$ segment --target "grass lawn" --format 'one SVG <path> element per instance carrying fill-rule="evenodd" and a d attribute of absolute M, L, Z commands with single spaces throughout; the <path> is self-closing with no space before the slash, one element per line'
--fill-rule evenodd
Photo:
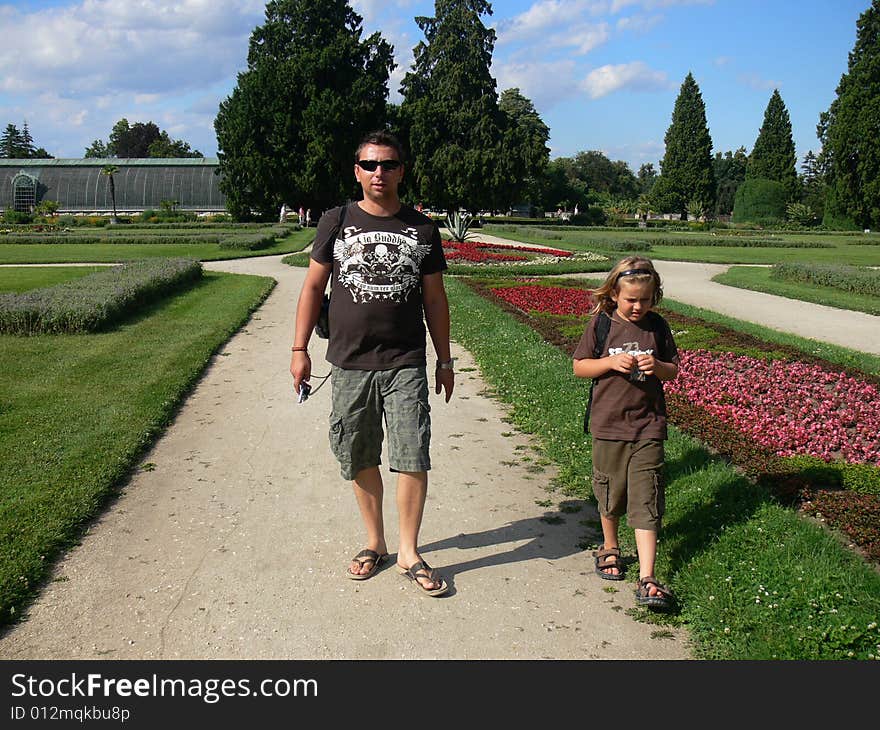
<path fill-rule="evenodd" d="M 89 335 L 15 337 L 0 335 L 0 373 L 16 375 L 0 379 L 0 548 L 0 624 L 14 620 L 38 588 L 54 558 L 75 541 L 81 527 L 97 514 L 140 456 L 166 426 L 212 356 L 244 322 L 275 285 L 267 278 L 205 272 L 199 284 L 150 308 L 111 332 Z"/>
<path fill-rule="evenodd" d="M 629 610 L 635 618 L 660 623 L 667 621 L 686 624 L 700 659 L 840 659 L 877 657 L 880 640 L 880 575 L 828 530 L 776 502 L 767 491 L 751 483 L 724 461 L 713 456 L 697 441 L 673 428 L 667 446 L 667 510 L 659 547 L 657 575 L 678 593 L 681 612 L 666 618 L 635 607 Z M 591 442 L 582 429 L 587 383 L 572 376 L 571 359 L 532 330 L 471 291 L 462 281 L 450 280 L 447 287 L 451 299 L 453 338 L 473 353 L 496 398 L 510 407 L 510 420 L 524 432 L 536 435 L 542 457 L 558 467 L 558 477 L 549 488 L 558 495 L 561 516 L 570 509 L 571 497 L 591 501 Z M 584 524 L 583 549 L 592 549 L 601 535 L 596 524 Z M 624 527 L 621 533 L 625 553 L 636 554 L 632 531 Z M 592 558 L 584 554 L 585 567 Z"/>
<path fill-rule="evenodd" d="M 76 266 L 78 267 L 0 267 L 0 292 L 18 293 L 34 289 L 52 286 L 85 276 L 100 270 L 105 267 Z"/>
<path fill-rule="evenodd" d="M 770 268 L 761 267 L 733 266 L 726 272 L 713 277 L 713 281 L 732 286 L 810 302 L 831 307 L 862 312 L 873 315 L 880 315 L 880 291 L 876 297 L 846 292 L 830 287 L 779 280 L 770 277 Z"/>

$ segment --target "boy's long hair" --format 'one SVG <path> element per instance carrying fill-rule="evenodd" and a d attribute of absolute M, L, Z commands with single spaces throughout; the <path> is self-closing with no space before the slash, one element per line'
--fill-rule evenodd
<path fill-rule="evenodd" d="M 652 307 L 656 306 L 661 300 L 663 296 L 661 280 L 650 259 L 640 256 L 630 256 L 622 259 L 615 265 L 602 285 L 598 288 L 591 291 L 595 301 L 594 305 L 589 314 L 594 315 L 602 311 L 611 314 L 617 306 L 611 297 L 619 292 L 619 281 L 624 280 L 639 283 L 653 281 L 653 288 Z"/>

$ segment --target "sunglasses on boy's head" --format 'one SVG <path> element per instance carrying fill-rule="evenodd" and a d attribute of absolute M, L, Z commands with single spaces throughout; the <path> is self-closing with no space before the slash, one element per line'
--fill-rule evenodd
<path fill-rule="evenodd" d="M 370 172 L 374 172 L 377 168 L 381 166 L 382 170 L 386 172 L 395 171 L 402 165 L 401 161 L 392 159 L 385 160 L 358 160 L 357 165 L 364 170 Z"/>

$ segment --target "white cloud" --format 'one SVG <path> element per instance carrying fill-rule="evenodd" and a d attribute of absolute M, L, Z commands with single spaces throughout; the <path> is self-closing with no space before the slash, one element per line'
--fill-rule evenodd
<path fill-rule="evenodd" d="M 643 62 L 637 61 L 629 63 L 614 65 L 605 65 L 591 71 L 581 83 L 581 88 L 588 93 L 591 98 L 596 99 L 622 89 L 627 89 L 635 91 L 652 91 L 670 89 L 670 83 L 666 73 L 653 70 Z"/>
<path fill-rule="evenodd" d="M 646 33 L 663 21 L 663 15 L 657 15 L 648 16 L 644 15 L 633 15 L 620 18 L 616 24 L 616 29 L 621 32 L 627 32 Z"/>
<path fill-rule="evenodd" d="M 97 91 L 124 90 L 136 93 L 165 93 L 170 88 L 180 91 L 202 87 L 232 74 L 243 65 L 249 33 L 263 18 L 264 3 L 253 0 L 144 0 L 134 3 L 123 0 L 84 0 L 80 3 L 30 12 L 4 11 L 4 41 L 0 50 L 0 90 L 20 92 L 41 90 L 49 86 L 70 96 L 90 95 Z"/>
<path fill-rule="evenodd" d="M 779 80 L 766 79 L 755 73 L 742 73 L 737 75 L 737 81 L 741 84 L 756 90 L 771 90 L 781 88 L 782 84 Z"/>
<path fill-rule="evenodd" d="M 561 60 L 557 61 L 541 61 L 518 63 L 493 64 L 491 71 L 497 82 L 498 92 L 512 88 L 519 88 L 521 93 L 532 101 L 536 108 L 544 110 L 570 97 L 573 89 L 577 90 L 577 84 L 575 80 L 576 66 L 573 60 Z"/>
<path fill-rule="evenodd" d="M 572 47 L 577 53 L 585 54 L 607 41 L 609 36 L 609 28 L 606 22 L 592 22 L 588 16 L 596 16 L 608 10 L 607 2 L 596 2 L 589 0 L 543 0 L 534 4 L 526 11 L 499 25 L 497 34 L 499 46 L 516 43 L 528 43 L 540 39 L 542 46 L 551 48 Z"/>

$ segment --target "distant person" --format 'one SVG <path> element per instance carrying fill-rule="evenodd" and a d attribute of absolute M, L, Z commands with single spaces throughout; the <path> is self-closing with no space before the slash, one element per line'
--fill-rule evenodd
<path fill-rule="evenodd" d="M 625 512 L 629 526 L 634 529 L 640 575 L 636 592 L 637 602 L 650 608 L 664 609 L 670 606 L 674 594 L 654 577 L 658 535 L 665 506 L 664 475 L 665 461 L 664 442 L 667 437 L 666 407 L 662 382 L 674 379 L 678 374 L 679 358 L 673 336 L 664 318 L 652 310 L 660 301 L 663 295 L 660 277 L 649 259 L 633 255 L 618 262 L 600 287 L 593 292 L 596 300 L 591 319 L 573 355 L 573 372 L 578 377 L 595 379 L 589 416 L 589 426 L 593 447 L 593 491 L 598 503 L 604 543 L 594 554 L 596 573 L 605 580 L 623 580 L 625 572 L 618 541 L 619 519 Z M 611 318 L 600 354 L 595 353 L 601 317 Z"/>
<path fill-rule="evenodd" d="M 437 225 L 426 216 L 401 203 L 397 190 L 405 172 L 399 140 L 384 131 L 365 136 L 355 154 L 354 175 L 363 190 L 363 199 L 344 207 L 328 210 L 319 220 L 309 266 L 297 306 L 295 335 L 290 369 L 296 393 L 310 380 L 311 364 L 307 346 L 319 313 L 325 287 L 332 273 L 332 291 L 327 359 L 331 362 L 332 404 L 330 418 L 330 446 L 340 465 L 343 479 L 351 480 L 366 532 L 365 548 L 352 558 L 345 574 L 356 581 L 371 578 L 389 557 L 384 529 L 382 477 L 380 471 L 384 421 L 387 433 L 389 468 L 397 474 L 397 504 L 399 520 L 398 570 L 425 594 L 436 597 L 449 591 L 445 579 L 419 554 L 418 539 L 426 499 L 430 461 L 430 412 L 426 366 L 426 327 L 438 357 L 434 371 L 435 394 L 444 390 L 447 403 L 454 389 L 453 359 L 450 354 L 450 319 L 442 272 L 447 268 Z"/>
<path fill-rule="evenodd" d="M 304 222 L 304 210 L 302 206 L 300 206 L 298 212 L 298 219 L 300 226 L 302 226 Z"/>
<path fill-rule="evenodd" d="M 306 210 L 305 217 L 305 223 L 306 227 L 309 227 L 311 223 L 311 212 L 310 208 Z"/>
<path fill-rule="evenodd" d="M 282 204 L 280 211 L 280 213 L 279 222 L 283 222 L 282 223 L 286 221 L 287 213 L 287 208 L 286 204 Z"/>

